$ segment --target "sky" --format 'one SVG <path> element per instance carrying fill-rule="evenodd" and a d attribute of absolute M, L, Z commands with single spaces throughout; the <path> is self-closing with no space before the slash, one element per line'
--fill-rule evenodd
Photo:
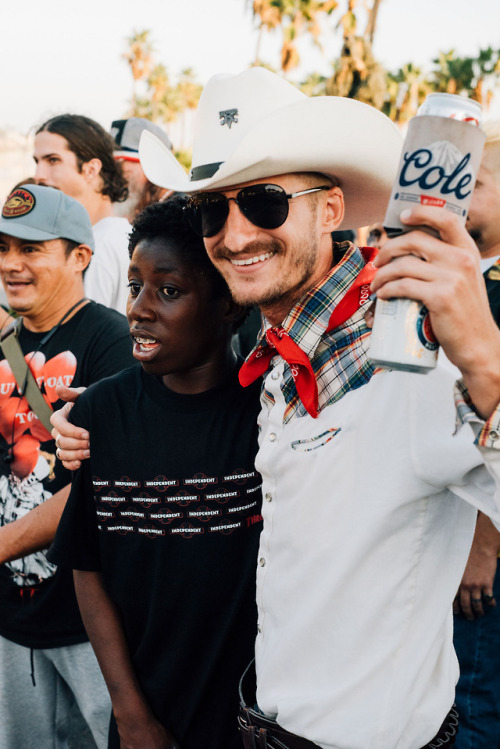
<path fill-rule="evenodd" d="M 2 30 L 0 94 L 0 129 L 14 129 L 25 135 L 51 115 L 68 111 L 93 117 L 108 129 L 112 120 L 126 115 L 131 93 L 131 77 L 128 66 L 122 56 L 126 48 L 126 37 L 136 31 L 150 29 L 157 61 L 163 63 L 174 78 L 185 67 L 193 68 L 199 81 L 204 84 L 211 75 L 221 72 L 236 73 L 248 67 L 254 56 L 257 34 L 247 0 L 87 0 L 80 2 L 65 0 L 24 0 L 18 3 L 3 0 L 0 4 L 0 26 Z M 376 57 L 391 71 L 408 61 L 427 67 L 439 51 L 454 49 L 458 55 L 474 55 L 482 46 L 500 47 L 500 0 L 382 0 L 374 49 Z M 324 57 L 305 43 L 299 46 L 303 62 L 296 78 L 315 70 L 328 74 L 331 69 L 329 62 L 340 52 L 341 35 L 332 22 L 328 33 L 323 36 Z M 278 66 L 280 43 L 279 35 L 266 35 L 261 57 L 271 64 Z M 344 9 L 348 0 L 339 0 L 339 5 Z"/>

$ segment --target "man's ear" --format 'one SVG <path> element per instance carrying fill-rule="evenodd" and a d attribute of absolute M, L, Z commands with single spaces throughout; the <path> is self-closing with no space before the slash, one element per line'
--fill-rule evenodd
<path fill-rule="evenodd" d="M 325 193 L 326 199 L 324 203 L 323 220 L 325 233 L 330 233 L 338 229 L 343 220 L 345 211 L 344 206 L 344 198 L 342 189 L 336 186 L 331 188 L 328 192 Z"/>
<path fill-rule="evenodd" d="M 82 164 L 81 172 L 87 180 L 87 181 L 91 182 L 97 178 L 100 174 L 102 168 L 102 164 L 101 160 L 97 158 L 94 158 Z"/>
<path fill-rule="evenodd" d="M 71 254 L 71 258 L 76 270 L 83 273 L 83 272 L 89 265 L 92 258 L 92 250 L 88 245 L 82 244 L 72 250 Z"/>

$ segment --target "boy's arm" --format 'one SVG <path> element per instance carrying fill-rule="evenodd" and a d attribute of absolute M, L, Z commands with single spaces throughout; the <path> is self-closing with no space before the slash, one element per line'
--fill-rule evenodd
<path fill-rule="evenodd" d="M 35 552 L 48 548 L 53 540 L 70 491 L 70 485 L 68 484 L 43 503 L 35 507 L 21 518 L 0 527 L 0 564 L 21 558 Z"/>
<path fill-rule="evenodd" d="M 82 618 L 89 638 L 94 650 L 109 691 L 120 738 L 120 749 L 180 749 L 180 746 L 172 736 L 158 721 L 153 714 L 143 694 L 134 670 L 119 613 L 106 590 L 100 572 L 74 570 L 74 584 Z"/>

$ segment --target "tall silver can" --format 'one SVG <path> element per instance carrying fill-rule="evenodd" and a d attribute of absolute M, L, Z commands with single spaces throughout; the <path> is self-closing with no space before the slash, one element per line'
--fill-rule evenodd
<path fill-rule="evenodd" d="M 422 205 L 444 207 L 458 216 L 465 224 L 485 141 L 485 135 L 481 129 L 481 109 L 478 103 L 465 97 L 449 94 L 429 94 L 409 124 L 396 179 L 383 223 L 389 238 L 417 229 L 433 234 L 437 233 L 428 226 L 407 227 L 398 218 L 404 209 Z M 439 345 L 432 330 L 427 309 L 420 302 L 408 299 L 378 300 L 376 304 L 373 328 L 370 343 L 369 356 L 373 363 L 386 368 L 424 373 L 436 367 Z"/>

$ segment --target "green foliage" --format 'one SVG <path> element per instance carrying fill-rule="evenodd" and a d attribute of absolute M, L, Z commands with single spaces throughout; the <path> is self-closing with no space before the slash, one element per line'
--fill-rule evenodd
<path fill-rule="evenodd" d="M 431 69 L 426 71 L 409 62 L 394 72 L 385 70 L 373 55 L 372 44 L 376 29 L 377 14 L 382 0 L 344 0 L 344 10 L 339 0 L 244 0 L 256 23 L 258 35 L 254 64 L 273 70 L 271 66 L 260 60 L 259 45 L 263 33 L 281 33 L 281 71 L 286 74 L 300 63 L 296 42 L 306 35 L 318 46 L 322 23 L 336 10 L 341 14 L 335 30 L 344 36 L 340 57 L 332 61 L 332 75 L 327 77 L 312 71 L 298 86 L 308 95 L 340 95 L 361 100 L 383 111 L 396 122 L 403 122 L 414 115 L 427 94 L 431 92 L 457 93 L 477 99 L 487 109 L 500 76 L 500 49 L 482 48 L 476 57 L 460 57 L 453 50 L 442 52 L 433 60 Z M 184 111 L 196 107 L 202 89 L 192 68 L 182 71 L 174 81 L 165 65 L 155 60 L 155 50 L 148 30 L 135 31 L 127 40 L 127 50 L 123 56 L 130 67 L 133 79 L 130 115 L 136 115 L 167 123 L 173 121 Z M 365 31 L 358 30 L 357 6 L 362 6 L 367 15 Z M 189 154 L 183 152 L 179 157 L 184 165 L 189 163 Z"/>

